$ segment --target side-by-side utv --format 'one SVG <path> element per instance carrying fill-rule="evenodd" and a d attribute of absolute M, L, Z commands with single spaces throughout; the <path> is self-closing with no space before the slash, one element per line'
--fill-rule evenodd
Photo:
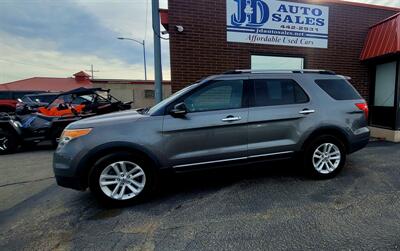
<path fill-rule="evenodd" d="M 69 124 L 73 122 L 87 117 L 119 111 L 131 109 L 131 102 L 127 103 L 122 102 L 110 95 L 109 90 L 104 90 L 100 88 L 79 88 L 74 90 L 62 93 L 55 97 L 55 99 L 45 107 L 39 107 L 36 112 L 12 115 L 5 113 L 0 113 L 0 154 L 12 153 L 22 146 L 31 146 L 43 141 L 48 140 L 52 142 L 52 144 L 56 146 L 59 138 L 64 128 Z"/>

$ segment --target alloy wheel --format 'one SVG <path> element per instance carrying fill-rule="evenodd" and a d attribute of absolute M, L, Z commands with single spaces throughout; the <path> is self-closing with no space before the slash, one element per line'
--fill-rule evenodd
<path fill-rule="evenodd" d="M 6 151 L 8 148 L 8 138 L 4 136 L 0 136 L 0 151 Z"/>
<path fill-rule="evenodd" d="M 324 143 L 317 147 L 313 154 L 312 161 L 314 167 L 316 171 L 322 174 L 329 174 L 336 170 L 339 166 L 341 161 L 341 153 L 339 149 L 335 144 L 331 143 Z"/>
<path fill-rule="evenodd" d="M 104 194 L 111 198 L 115 200 L 127 200 L 132 198 L 138 195 L 144 189 L 146 182 L 146 177 L 145 173 L 142 168 L 138 165 L 132 162 L 128 161 L 119 161 L 111 164 L 106 167 L 102 172 L 99 178 L 99 184 L 101 189 Z"/>

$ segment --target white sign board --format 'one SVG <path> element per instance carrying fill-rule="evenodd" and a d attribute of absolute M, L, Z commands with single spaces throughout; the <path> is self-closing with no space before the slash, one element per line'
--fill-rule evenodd
<path fill-rule="evenodd" d="M 227 41 L 231 42 L 235 42 L 278 45 L 319 48 L 328 48 L 328 38 L 329 8 L 325 6 L 274 0 L 227 0 Z"/>

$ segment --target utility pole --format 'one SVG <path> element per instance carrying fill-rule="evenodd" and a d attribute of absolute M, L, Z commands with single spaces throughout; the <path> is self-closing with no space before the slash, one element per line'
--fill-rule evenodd
<path fill-rule="evenodd" d="M 91 72 L 91 78 L 93 81 L 94 77 L 94 72 L 101 72 L 97 70 L 94 70 L 93 64 L 91 64 L 91 69 L 89 70 L 85 70 Z"/>
<path fill-rule="evenodd" d="M 152 0 L 152 23 L 154 42 L 154 63 L 155 85 L 155 99 L 156 103 L 157 103 L 161 102 L 163 98 L 162 87 L 162 75 L 161 54 L 160 31 L 159 7 L 159 0 Z"/>

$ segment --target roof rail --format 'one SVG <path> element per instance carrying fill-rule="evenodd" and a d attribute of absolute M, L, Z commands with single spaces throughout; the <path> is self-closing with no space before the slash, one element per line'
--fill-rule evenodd
<path fill-rule="evenodd" d="M 240 69 L 238 70 L 233 70 L 222 73 L 225 74 L 236 74 L 253 73 L 257 74 L 266 73 L 302 73 L 300 74 L 310 73 L 325 74 L 332 75 L 336 75 L 336 73 L 332 71 L 328 70 L 318 69 L 305 69 L 287 70 L 283 70 L 285 69 L 279 70 L 258 70 L 244 69 Z"/>

